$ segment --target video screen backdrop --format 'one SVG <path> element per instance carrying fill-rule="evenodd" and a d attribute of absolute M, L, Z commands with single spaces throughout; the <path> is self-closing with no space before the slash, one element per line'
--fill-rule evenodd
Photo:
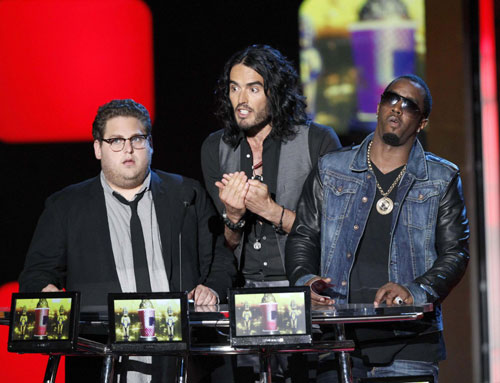
<path fill-rule="evenodd" d="M 396 76 L 411 73 L 424 77 L 425 55 L 426 50 L 425 37 L 425 6 L 423 0 L 304 0 L 299 10 L 300 32 L 300 72 L 308 107 L 308 111 L 312 118 L 319 123 L 334 127 L 338 135 L 346 135 L 354 131 L 369 132 L 374 130 L 376 119 L 376 108 L 381 94 L 388 83 Z"/>

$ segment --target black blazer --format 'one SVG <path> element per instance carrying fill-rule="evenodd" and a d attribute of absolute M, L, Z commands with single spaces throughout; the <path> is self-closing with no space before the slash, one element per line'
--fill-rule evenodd
<path fill-rule="evenodd" d="M 47 198 L 45 209 L 40 218 L 27 255 L 24 268 L 19 278 L 20 292 L 37 292 L 50 283 L 70 291 L 80 291 L 82 295 L 82 305 L 102 305 L 107 303 L 107 293 L 121 291 L 113 255 L 104 195 L 99 176 L 68 187 Z M 224 245 L 215 210 L 205 191 L 197 181 L 177 175 L 158 171 L 151 171 L 151 186 L 161 238 L 164 261 L 171 291 L 190 290 L 200 283 L 212 288 L 224 300 L 227 288 L 231 287 L 236 270 L 233 255 Z M 179 265 L 179 234 L 182 230 L 182 271 Z"/>

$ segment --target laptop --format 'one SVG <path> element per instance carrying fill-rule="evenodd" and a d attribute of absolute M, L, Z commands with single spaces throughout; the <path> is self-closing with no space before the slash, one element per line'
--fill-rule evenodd
<path fill-rule="evenodd" d="M 269 288 L 229 289 L 230 342 L 233 347 L 246 347 L 257 346 L 286 349 L 291 348 L 299 348 L 312 342 L 310 289 L 306 287 L 275 287 Z"/>
<path fill-rule="evenodd" d="M 114 293 L 108 294 L 109 339 L 111 350 L 116 353 L 144 355 L 166 354 L 183 352 L 189 348 L 189 326 L 187 294 L 183 293 L 172 292 L 170 293 Z"/>
<path fill-rule="evenodd" d="M 78 323 L 80 296 L 78 292 L 63 292 L 41 293 L 12 293 L 8 343 L 8 351 L 26 353 L 66 353 L 76 350 L 78 335 Z"/>

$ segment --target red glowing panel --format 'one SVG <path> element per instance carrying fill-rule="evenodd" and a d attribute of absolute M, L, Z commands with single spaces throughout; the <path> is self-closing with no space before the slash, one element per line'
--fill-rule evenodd
<path fill-rule="evenodd" d="M 154 98 L 152 20 L 150 9 L 141 0 L 2 0 L 0 7 L 0 140 L 13 143 L 91 140 L 91 125 L 98 106 L 115 98 L 132 98 L 141 103 L 153 114 Z"/>
<path fill-rule="evenodd" d="M 6 325 L 0 325 L 0 376 L 2 381 L 9 382 L 18 382 L 22 383 L 33 382 L 42 382 L 43 380 L 48 359 L 48 355 L 34 354 L 17 354 L 7 352 L 7 344 L 9 327 Z M 18 286 L 17 282 L 10 282 L 0 287 L 0 311 L 6 311 L 10 310 L 11 294 L 18 291 Z M 65 372 L 64 357 L 62 357 L 60 362 L 56 379 L 56 383 L 64 383 L 65 379 Z"/>
<path fill-rule="evenodd" d="M 493 0 L 481 0 L 479 4 L 480 28 L 480 42 L 479 46 L 480 58 L 480 77 L 481 91 L 483 178 L 484 201 L 485 209 L 485 242 L 487 271 L 488 329 L 489 382 L 500 382 L 500 329 L 498 325 L 500 321 L 500 241 L 499 237 L 500 227 L 500 159 L 497 93 L 497 72 L 495 32 L 494 4 Z"/>

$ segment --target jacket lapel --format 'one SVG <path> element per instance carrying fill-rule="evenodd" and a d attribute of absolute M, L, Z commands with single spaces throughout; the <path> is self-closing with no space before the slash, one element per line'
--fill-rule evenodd
<path fill-rule="evenodd" d="M 96 235 L 94 239 L 97 244 L 96 248 L 101 249 L 100 256 L 98 260 L 100 267 L 106 270 L 106 274 L 109 275 L 111 281 L 117 285 L 118 290 L 114 289 L 113 291 L 121 291 L 118 275 L 116 271 L 116 265 L 113 253 L 106 206 L 104 194 L 99 175 L 93 181 L 90 187 L 90 199 L 88 207 L 89 217 L 89 225 L 93 225 Z"/>

